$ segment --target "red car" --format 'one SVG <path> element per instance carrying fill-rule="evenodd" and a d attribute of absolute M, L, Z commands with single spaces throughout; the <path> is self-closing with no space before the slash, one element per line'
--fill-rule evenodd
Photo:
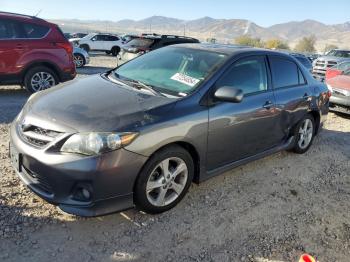
<path fill-rule="evenodd" d="M 332 95 L 330 98 L 330 105 L 329 109 L 332 111 L 341 112 L 341 113 L 350 114 L 350 69 L 341 74 L 341 75 L 336 76 L 326 81 L 328 88 L 332 93 Z"/>
<path fill-rule="evenodd" d="M 350 69 L 350 61 L 348 62 L 344 62 L 340 63 L 337 65 L 327 69 L 325 77 L 326 81 L 331 78 L 335 77 L 335 76 L 343 74 L 346 70 Z"/>
<path fill-rule="evenodd" d="M 36 17 L 10 13 L 0 12 L 0 85 L 8 85 L 12 84 L 25 86 L 28 91 L 34 92 L 49 88 L 61 82 L 73 79 L 76 73 L 72 52 L 73 48 L 58 26 Z"/>

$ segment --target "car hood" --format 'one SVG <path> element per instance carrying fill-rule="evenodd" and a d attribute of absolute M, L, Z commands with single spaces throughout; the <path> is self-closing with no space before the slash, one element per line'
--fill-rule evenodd
<path fill-rule="evenodd" d="M 327 79 L 327 84 L 328 84 L 334 88 L 338 89 L 342 89 L 350 91 L 350 76 L 340 75 L 337 76 L 332 78 L 328 80 Z"/>
<path fill-rule="evenodd" d="M 175 105 L 177 99 L 159 96 L 155 96 L 145 92 L 122 86 L 112 82 L 100 75 L 96 75 L 74 80 L 35 94 L 34 97 L 30 98 L 23 111 L 23 117 L 27 124 L 31 124 L 40 126 L 44 128 L 67 132 L 110 131 L 134 131 L 145 125 L 156 121 Z"/>

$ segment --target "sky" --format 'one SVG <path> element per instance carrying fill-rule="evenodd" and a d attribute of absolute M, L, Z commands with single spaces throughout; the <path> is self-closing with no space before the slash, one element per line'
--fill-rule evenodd
<path fill-rule="evenodd" d="M 106 20 L 116 21 L 124 19 L 129 19 L 140 20 L 155 15 L 171 17 L 188 20 L 195 19 L 206 16 L 216 18 L 233 19 L 247 19 L 256 23 L 261 26 L 265 26 L 292 21 L 300 21 L 308 19 L 316 20 L 326 24 L 336 24 L 350 21 L 350 16 L 348 10 L 350 10 L 350 0 L 237 0 L 132 0 L 128 1 L 124 0 L 0 0 L 0 11 L 14 12 L 33 15 L 38 13 L 41 10 L 39 17 L 47 19 L 69 19 Z"/>

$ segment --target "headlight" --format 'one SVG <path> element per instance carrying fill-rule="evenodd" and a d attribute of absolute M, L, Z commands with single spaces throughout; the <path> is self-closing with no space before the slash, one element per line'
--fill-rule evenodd
<path fill-rule="evenodd" d="M 72 135 L 63 145 L 60 151 L 62 152 L 83 154 L 86 155 L 95 155 L 119 149 L 131 143 L 136 137 L 138 133 L 113 133 L 105 132 L 101 133 L 95 132 L 90 133 L 80 133 Z"/>
<path fill-rule="evenodd" d="M 333 89 L 331 85 L 327 84 L 328 90 L 331 92 L 333 92 Z"/>
<path fill-rule="evenodd" d="M 136 53 L 138 50 L 138 48 L 133 47 L 131 48 L 126 49 L 130 52 Z"/>

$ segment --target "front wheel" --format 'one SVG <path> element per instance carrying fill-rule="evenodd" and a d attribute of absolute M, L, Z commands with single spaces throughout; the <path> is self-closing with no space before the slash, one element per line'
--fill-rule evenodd
<path fill-rule="evenodd" d="M 142 210 L 149 213 L 160 213 L 169 210 L 180 202 L 187 192 L 193 178 L 194 172 L 194 165 L 191 155 L 186 150 L 179 146 L 172 146 L 163 149 L 151 157 L 142 170 L 136 182 L 134 193 L 136 206 Z"/>
<path fill-rule="evenodd" d="M 314 118 L 310 115 L 306 115 L 299 123 L 296 129 L 295 140 L 293 150 L 295 153 L 302 154 L 306 152 L 310 147 L 313 141 L 314 136 L 315 132 L 315 123 Z"/>
<path fill-rule="evenodd" d="M 75 53 L 74 56 L 74 61 L 76 68 L 80 68 L 84 66 L 85 64 L 85 60 L 84 56 L 78 53 Z"/>

